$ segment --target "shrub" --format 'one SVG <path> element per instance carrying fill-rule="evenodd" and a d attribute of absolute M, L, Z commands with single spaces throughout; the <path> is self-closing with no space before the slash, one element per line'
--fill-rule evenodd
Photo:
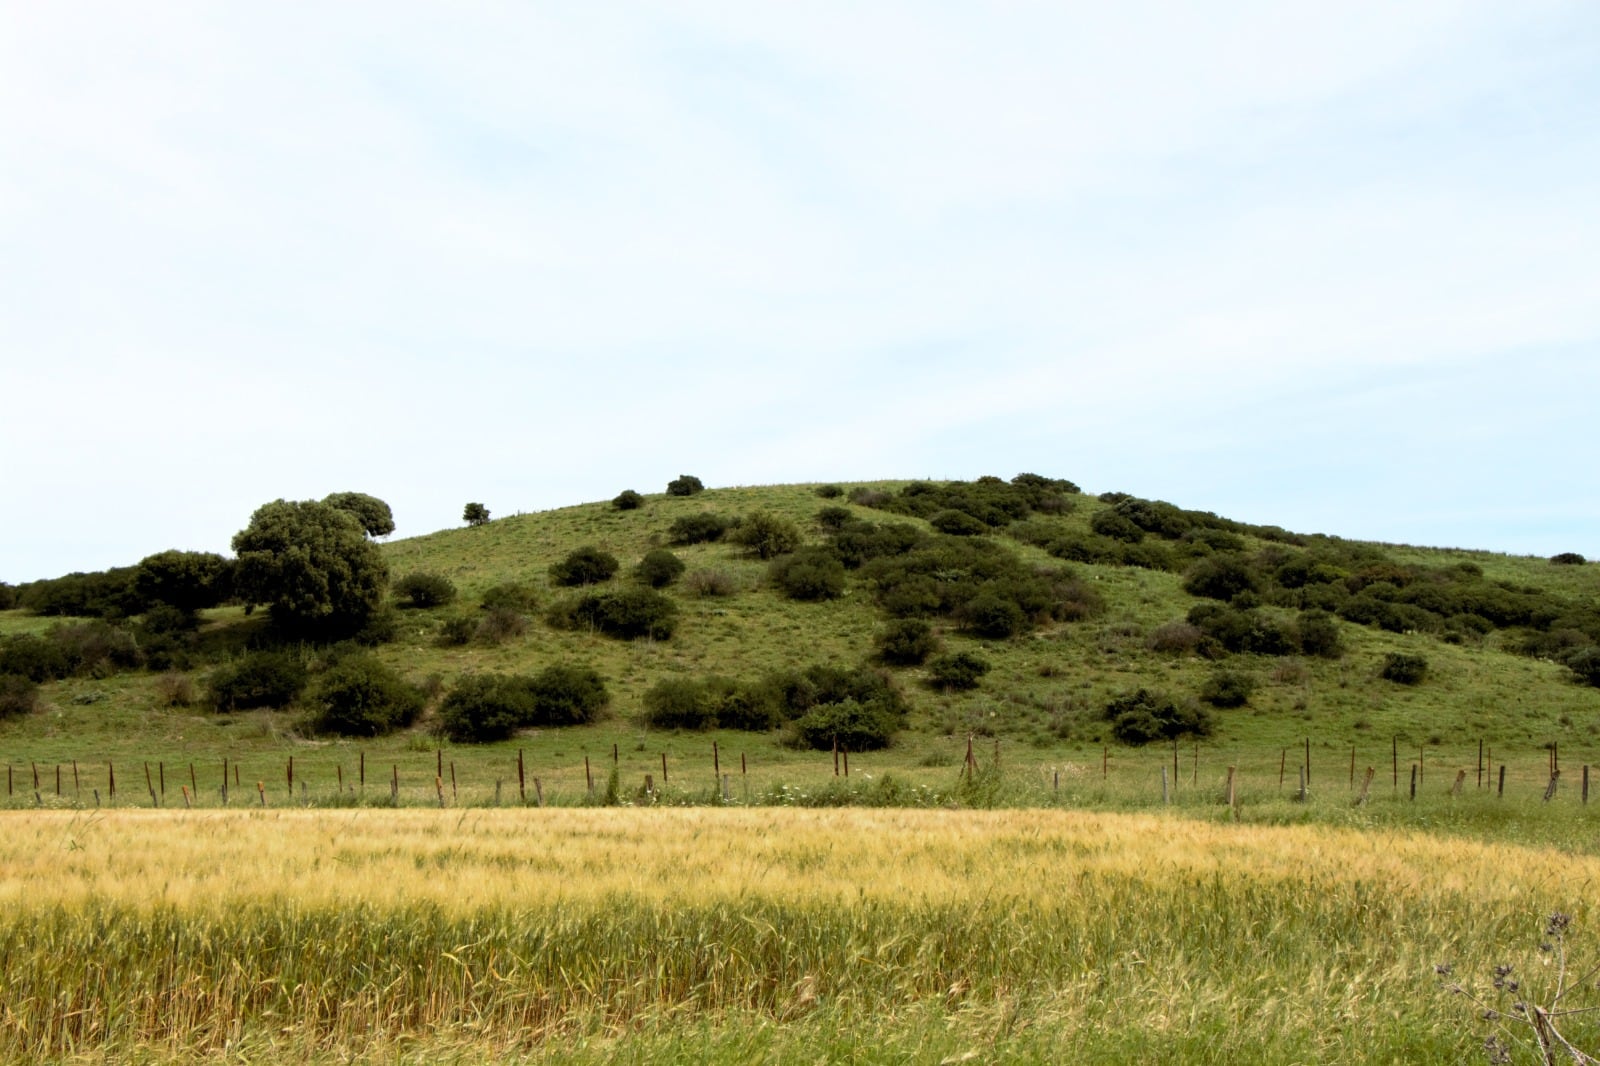
<path fill-rule="evenodd" d="M 439 708 L 438 730 L 452 741 L 474 743 L 488 742 L 510 738 L 532 716 L 533 698 L 527 678 L 496 674 L 471 675 L 460 677 L 447 693 Z"/>
<path fill-rule="evenodd" d="M 669 482 L 666 489 L 667 496 L 685 497 L 697 494 L 704 490 L 704 485 L 698 477 L 684 474 Z"/>
<path fill-rule="evenodd" d="M 688 679 L 666 678 L 653 685 L 643 696 L 643 721 L 654 728 L 697 730 L 713 728 L 716 724 L 714 707 L 707 686 L 703 683 Z"/>
<path fill-rule="evenodd" d="M 685 564 L 673 553 L 665 549 L 654 549 L 646 553 L 634 570 L 635 577 L 643 583 L 653 588 L 660 588 L 670 585 L 685 571 Z"/>
<path fill-rule="evenodd" d="M 899 619 L 893 621 L 878 635 L 876 643 L 879 657 L 884 662 L 899 665 L 921 665 L 939 646 L 939 640 L 928 623 L 919 619 Z"/>
<path fill-rule="evenodd" d="M 1191 595 L 1227 601 L 1244 592 L 1259 592 L 1260 582 L 1248 561 L 1240 554 L 1220 553 L 1201 558 L 1191 566 L 1184 579 L 1184 589 Z"/>
<path fill-rule="evenodd" d="M 1581 554 L 1573 552 L 1563 552 L 1551 557 L 1550 562 L 1555 565 L 1584 565 L 1587 561 L 1585 557 Z"/>
<path fill-rule="evenodd" d="M 133 577 L 133 589 L 142 606 L 147 609 L 155 605 L 167 605 L 188 612 L 219 605 L 232 594 L 234 562 L 214 553 L 190 552 L 170 550 L 149 556 L 140 562 Z"/>
<path fill-rule="evenodd" d="M 471 526 L 481 526 L 487 524 L 490 520 L 490 512 L 482 503 L 470 502 L 465 505 L 463 513 L 462 520 Z"/>
<path fill-rule="evenodd" d="M 562 560 L 550 566 L 549 571 L 552 580 L 558 585 L 572 587 L 595 584 L 609 580 L 619 568 L 620 564 L 615 556 L 595 546 L 585 546 L 572 551 Z"/>
<path fill-rule="evenodd" d="M 312 724 L 315 731 L 346 736 L 379 736 L 410 725 L 422 710 L 422 694 L 392 669 L 370 655 L 354 654 L 341 659 L 319 677 L 307 699 L 312 711 Z"/>
<path fill-rule="evenodd" d="M 728 573 L 720 570 L 700 569 L 687 574 L 682 583 L 683 590 L 688 594 L 704 598 L 731 596 L 738 590 L 738 585 L 734 577 Z"/>
<path fill-rule="evenodd" d="M 1165 694 L 1141 688 L 1133 692 L 1122 694 L 1108 701 L 1103 715 L 1111 724 L 1112 733 L 1120 742 L 1131 745 L 1141 745 L 1154 741 L 1188 735 L 1207 736 L 1211 730 L 1210 716 L 1198 705 L 1181 705 Z"/>
<path fill-rule="evenodd" d="M 1323 658 L 1336 659 L 1344 653 L 1337 622 L 1333 616 L 1324 611 L 1310 610 L 1301 613 L 1298 617 L 1296 627 L 1299 647 L 1304 654 Z"/>
<path fill-rule="evenodd" d="M 819 601 L 835 598 L 843 593 L 845 582 L 845 571 L 842 563 L 836 554 L 824 548 L 808 548 L 773 560 L 768 569 L 768 579 L 772 586 L 790 599 L 805 601 Z"/>
<path fill-rule="evenodd" d="M 669 639 L 675 629 L 677 614 L 677 607 L 669 597 L 649 588 L 631 587 L 610 591 L 589 593 L 553 606 L 549 615 L 550 624 L 569 629 L 590 628 L 617 638 L 634 638 Z"/>
<path fill-rule="evenodd" d="M 494 586 L 484 591 L 480 597 L 480 606 L 486 610 L 503 609 L 521 613 L 532 610 L 537 605 L 538 597 L 536 591 L 527 585 L 513 582 Z"/>
<path fill-rule="evenodd" d="M 0 720 L 12 717 L 20 717 L 31 713 L 36 709 L 38 702 L 38 685 L 28 677 L 17 674 L 0 674 Z"/>
<path fill-rule="evenodd" d="M 1380 671 L 1380 676 L 1384 679 L 1400 684 L 1413 685 L 1419 684 L 1427 674 L 1428 663 L 1425 657 L 1413 654 L 1386 652 L 1384 663 Z"/>
<path fill-rule="evenodd" d="M 60 648 L 71 664 L 73 673 L 104 676 L 121 669 L 136 669 L 144 665 L 144 657 L 132 632 L 101 619 L 54 626 L 46 637 Z"/>
<path fill-rule="evenodd" d="M 820 509 L 815 516 L 815 520 L 819 528 L 830 533 L 836 533 L 843 529 L 854 521 L 854 515 L 848 508 L 840 506 L 828 506 Z"/>
<path fill-rule="evenodd" d="M 1200 691 L 1200 698 L 1205 702 L 1219 708 L 1230 708 L 1242 706 L 1248 702 L 1256 687 L 1255 678 L 1241 672 L 1226 670 L 1219 670 L 1211 675 L 1203 684 Z"/>
<path fill-rule="evenodd" d="M 489 610 L 477 624 L 474 635 L 478 639 L 486 643 L 496 644 L 524 634 L 528 626 L 528 619 L 518 611 L 504 607 L 497 607 Z"/>
<path fill-rule="evenodd" d="M 154 686 L 156 701 L 159 705 L 167 707 L 189 707 L 197 701 L 196 689 L 190 677 L 186 674 L 179 672 L 168 672 L 157 677 Z"/>
<path fill-rule="evenodd" d="M 839 485 L 833 484 L 824 484 L 818 486 L 815 491 L 817 496 L 826 499 L 835 499 L 844 495 L 844 490 Z"/>
<path fill-rule="evenodd" d="M 54 641 L 35 634 L 18 634 L 0 640 L 0 675 L 15 675 L 24 677 L 37 684 L 70 676 L 75 668 L 73 662 L 61 645 Z"/>
<path fill-rule="evenodd" d="M 248 652 L 235 661 L 216 667 L 208 677 L 206 684 L 212 704 L 217 711 L 224 712 L 261 707 L 280 708 L 292 703 L 306 687 L 309 677 L 306 665 L 297 654 L 281 650 Z"/>
<path fill-rule="evenodd" d="M 800 546 L 802 538 L 799 528 L 792 520 L 769 512 L 759 511 L 745 517 L 739 526 L 728 536 L 729 540 L 747 548 L 763 561 L 792 552 Z"/>
<path fill-rule="evenodd" d="M 970 690 L 977 687 L 981 678 L 991 669 L 990 664 L 980 657 L 968 652 L 960 652 L 938 656 L 928 661 L 929 681 L 932 686 L 946 692 Z"/>
<path fill-rule="evenodd" d="M 528 724 L 539 726 L 561 726 L 587 724 L 596 720 L 609 703 L 610 696 L 600 675 L 591 667 L 566 664 L 555 664 L 541 671 L 531 681 L 532 707 Z"/>
<path fill-rule="evenodd" d="M 793 738 L 796 745 L 818 750 L 828 750 L 836 744 L 848 751 L 878 750 L 889 746 L 901 723 L 900 716 L 881 704 L 861 704 L 854 700 L 820 705 L 796 720 L 793 726 Z"/>
<path fill-rule="evenodd" d="M 462 646 L 468 644 L 476 634 L 480 621 L 468 616 L 454 615 L 442 621 L 435 641 L 440 647 Z"/>
<path fill-rule="evenodd" d="M 231 543 L 237 558 L 234 568 L 234 590 L 247 605 L 269 605 L 274 624 L 299 635 L 345 637 L 361 627 L 381 606 L 389 576 L 387 561 L 354 513 L 321 502 L 276 500 L 255 510 L 247 527 L 235 535 Z"/>
<path fill-rule="evenodd" d="M 643 495 L 633 490 L 629 489 L 623 491 L 611 501 L 616 510 L 622 511 L 638 509 L 642 507 L 645 501 Z"/>
<path fill-rule="evenodd" d="M 1566 657 L 1566 664 L 1582 682 L 1595 686 L 1600 686 L 1600 647 L 1589 646 L 1573 653 Z"/>
<path fill-rule="evenodd" d="M 990 528 L 985 522 L 963 511 L 951 509 L 935 513 L 929 519 L 930 525 L 939 532 L 957 536 L 971 536 L 985 534 Z"/>
<path fill-rule="evenodd" d="M 395 593 L 407 600 L 411 608 L 431 608 L 445 605 L 454 601 L 457 595 L 456 587 L 448 578 L 436 573 L 424 572 L 413 572 L 399 579 L 394 586 Z"/>
<path fill-rule="evenodd" d="M 695 514 L 680 516 L 669 527 L 668 534 L 671 542 L 681 544 L 691 544 L 712 542 L 721 539 L 733 523 L 725 517 L 709 512 L 703 512 Z"/>
<path fill-rule="evenodd" d="M 1090 527 L 1093 532 L 1101 536 L 1132 543 L 1144 539 L 1145 531 L 1132 521 L 1114 509 L 1106 509 L 1096 513 L 1090 520 Z"/>
<path fill-rule="evenodd" d="M 0 611 L 15 609 L 18 605 L 18 591 L 16 587 L 5 582 L 0 582 Z"/>
<path fill-rule="evenodd" d="M 1028 620 L 1024 610 L 1013 600 L 1007 597 L 999 590 L 991 587 L 980 590 L 958 611 L 958 616 L 968 630 L 980 636 L 996 639 L 1004 639 L 1013 636 L 1027 628 Z"/>
<path fill-rule="evenodd" d="M 1172 653 L 1192 653 L 1198 648 L 1204 636 L 1203 631 L 1197 626 L 1185 621 L 1173 621 L 1161 625 L 1151 632 L 1145 644 L 1152 651 Z"/>

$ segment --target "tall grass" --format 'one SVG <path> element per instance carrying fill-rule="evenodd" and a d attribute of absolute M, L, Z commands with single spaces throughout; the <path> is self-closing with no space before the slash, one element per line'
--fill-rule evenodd
<path fill-rule="evenodd" d="M 841 1042 L 1026 1059 L 1071 1045 L 1075 1060 L 1318 1061 L 1460 1059 L 1476 1042 L 1469 1010 L 1434 993 L 1432 964 L 1487 969 L 1548 910 L 1565 910 L 1587 929 L 1600 858 L 1400 832 L 1206 823 L 1155 813 L 675 810 L 630 810 L 12 814 L 0 850 L 0 1056 L 19 1061 L 81 1055 L 203 1057 L 238 1051 L 290 1060 L 420 1050 L 509 1057 L 563 1047 L 567 1061 L 590 1061 L 653 1046 L 665 1057 L 824 1057 Z"/>

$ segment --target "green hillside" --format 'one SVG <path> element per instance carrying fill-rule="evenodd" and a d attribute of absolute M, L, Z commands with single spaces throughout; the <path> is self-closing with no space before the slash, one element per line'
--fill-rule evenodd
<path fill-rule="evenodd" d="M 13 768 L 9 802 L 35 803 L 31 772 L 48 766 L 39 799 L 54 803 L 54 767 L 78 761 L 78 786 L 59 802 L 85 802 L 85 779 L 116 763 L 123 797 L 145 793 L 143 764 L 188 784 L 213 803 L 224 756 L 282 796 L 289 757 L 319 796 L 357 777 L 359 760 L 402 770 L 407 798 L 430 797 L 446 760 L 456 765 L 459 802 L 487 802 L 495 781 L 513 789 L 518 749 L 552 802 L 584 802 L 615 763 L 625 797 L 668 755 L 679 771 L 659 797 L 714 799 L 711 743 L 721 771 L 743 770 L 738 795 L 769 800 L 797 787 L 838 790 L 832 754 L 795 747 L 790 726 L 754 731 L 661 729 L 645 724 L 646 694 L 664 681 L 721 678 L 745 685 L 819 664 L 887 675 L 907 712 L 888 750 L 851 753 L 854 795 L 886 773 L 943 801 L 951 795 L 971 741 L 987 768 L 999 751 L 1011 801 L 1124 801 L 1116 787 L 1156 798 L 1156 769 L 1181 754 L 1175 786 L 1213 785 L 1228 764 L 1240 766 L 1250 786 L 1274 792 L 1310 754 L 1314 785 L 1348 790 L 1353 767 L 1376 766 L 1389 793 L 1420 759 L 1424 783 L 1436 791 L 1461 767 L 1477 790 L 1479 744 L 1523 791 L 1544 786 L 1553 744 L 1564 769 L 1600 761 L 1600 689 L 1581 682 L 1585 651 L 1600 639 L 1600 567 L 1478 552 L 1367 544 L 1248 525 L 1150 500 L 1081 494 L 1070 483 L 1020 479 L 962 484 L 887 482 L 847 486 L 826 499 L 815 484 L 727 488 L 680 496 L 651 494 L 627 511 L 606 500 L 382 543 L 392 582 L 421 571 L 447 578 L 459 593 L 453 604 L 425 609 L 392 607 L 391 638 L 370 651 L 426 694 L 422 716 L 400 733 L 360 741 L 315 735 L 303 705 L 217 714 L 207 701 L 209 679 L 271 633 L 265 612 L 213 607 L 174 670 L 96 668 L 41 685 L 32 712 L 0 721 L 0 750 Z M 531 729 L 492 745 L 448 744 L 436 734 L 441 699 L 466 674 L 534 675 L 555 664 L 590 666 L 604 682 L 610 701 L 595 725 Z M 630 572 L 651 549 L 668 548 L 685 563 L 685 574 L 663 590 L 679 613 L 670 639 L 623 639 L 551 623 L 552 609 L 585 593 L 555 585 L 550 567 L 583 546 L 615 555 L 620 572 L 588 591 L 638 587 Z M 730 539 L 679 544 L 682 519 L 706 514 L 745 522 L 764 514 L 793 522 L 805 545 L 847 555 L 845 530 L 884 554 L 845 570 L 839 596 L 797 600 L 774 588 L 773 561 Z M 975 687 L 961 692 L 932 685 L 930 665 L 884 665 L 875 642 L 898 614 L 927 620 L 943 654 L 970 653 L 990 666 Z M 1144 689 L 1160 730 L 1150 744 L 1121 744 L 1107 707 Z M 500 640 L 484 633 L 484 594 L 514 582 L 533 597 Z M 0 613 L 0 635 L 48 634 L 65 621 L 15 609 Z M 1224 601 L 1184 590 L 1210 572 L 1254 585 Z M 1393 654 L 1427 661 L 1421 683 L 1401 684 L 1380 675 Z M 309 643 L 293 644 L 314 680 L 336 657 Z M 890 526 L 926 539 L 909 554 L 878 542 Z M 1308 651 L 1314 626 L 1330 627 L 1339 650 Z M 1208 721 L 1208 731 L 1162 720 L 1161 708 Z M 915 550 L 930 553 L 926 571 L 908 572 Z M 996 599 L 1022 605 L 983 615 Z"/>

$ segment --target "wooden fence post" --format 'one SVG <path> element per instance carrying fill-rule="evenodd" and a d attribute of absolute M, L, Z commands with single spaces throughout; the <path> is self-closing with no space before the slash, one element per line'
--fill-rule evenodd
<path fill-rule="evenodd" d="M 1236 796 L 1235 783 L 1236 767 L 1230 765 L 1228 768 L 1226 782 L 1226 800 L 1227 806 L 1231 809 L 1236 809 Z"/>
<path fill-rule="evenodd" d="M 1499 771 L 1498 777 L 1497 798 L 1503 798 L 1506 772 L 1506 768 L 1505 764 L 1501 764 Z"/>
<path fill-rule="evenodd" d="M 1367 803 L 1371 784 L 1374 778 L 1375 772 L 1373 767 L 1368 767 L 1364 776 L 1362 784 L 1358 795 L 1355 801 L 1355 806 L 1362 806 Z"/>
<path fill-rule="evenodd" d="M 1544 801 L 1548 802 L 1554 798 L 1557 792 L 1560 776 L 1560 770 L 1557 768 L 1551 771 L 1548 785 L 1543 797 Z"/>
<path fill-rule="evenodd" d="M 1419 775 L 1419 768 L 1417 764 L 1413 764 L 1411 770 L 1410 793 L 1410 798 L 1413 802 L 1415 799 Z"/>

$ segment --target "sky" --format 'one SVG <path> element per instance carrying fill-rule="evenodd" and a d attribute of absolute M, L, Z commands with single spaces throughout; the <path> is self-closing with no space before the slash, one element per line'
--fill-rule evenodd
<path fill-rule="evenodd" d="M 1582 2 L 937 3 L 420 3 L 0 2 L 0 582 L 129 564 L 164 548 L 223 551 L 261 503 L 360 490 L 390 502 L 402 537 L 459 525 L 468 500 L 501 516 L 662 489 L 685 472 L 712 486 L 1037 473 L 1311 533 L 1522 554 L 1600 553 L 1600 468 L 1594 449 L 1600 394 L 1600 5 Z"/>

